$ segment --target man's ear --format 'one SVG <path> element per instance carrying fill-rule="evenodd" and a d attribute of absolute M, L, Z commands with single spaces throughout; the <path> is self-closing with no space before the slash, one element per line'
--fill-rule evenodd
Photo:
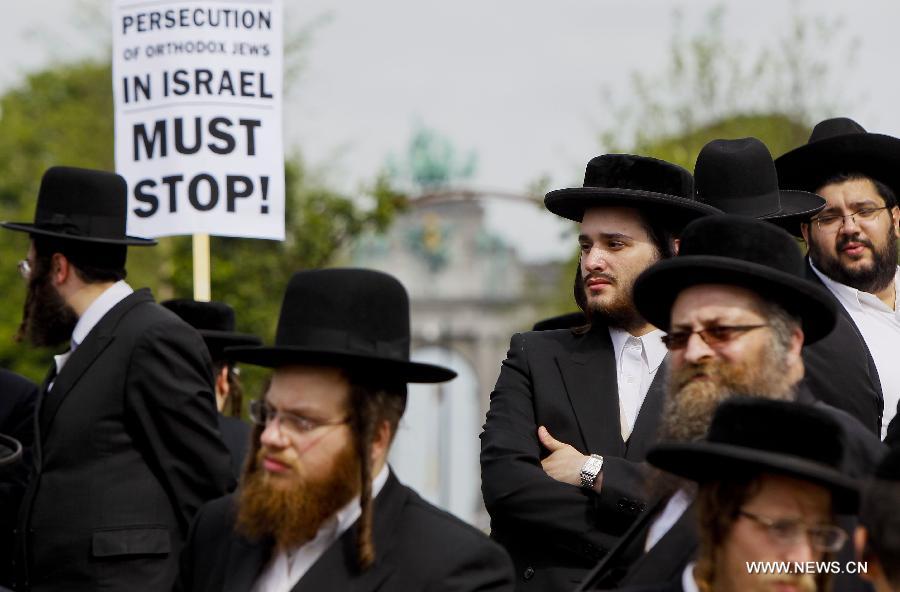
<path fill-rule="evenodd" d="M 679 238 L 674 238 L 672 241 L 672 248 L 673 254 L 677 256 L 679 252 L 681 239 Z"/>
<path fill-rule="evenodd" d="M 900 207 L 894 206 L 890 209 L 891 215 L 893 228 L 896 236 L 900 239 Z"/>
<path fill-rule="evenodd" d="M 810 224 L 806 222 L 802 222 L 800 226 L 801 233 L 804 241 L 809 245 L 809 240 Z"/>
<path fill-rule="evenodd" d="M 387 457 L 388 449 L 392 440 L 393 435 L 388 420 L 381 421 L 376 430 L 371 447 L 373 465 L 377 463 L 378 459 Z"/>
<path fill-rule="evenodd" d="M 71 264 L 63 254 L 59 253 L 54 253 L 51 258 L 50 265 L 50 275 L 53 286 L 59 286 L 65 283 L 74 271 Z"/>

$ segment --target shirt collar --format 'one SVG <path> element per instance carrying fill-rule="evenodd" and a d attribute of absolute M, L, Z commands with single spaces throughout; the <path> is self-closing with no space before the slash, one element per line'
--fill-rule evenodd
<path fill-rule="evenodd" d="M 72 349 L 81 344 L 90 332 L 103 317 L 117 304 L 133 293 L 133 289 L 123 280 L 116 282 L 95 299 L 79 318 L 72 335 Z"/>
<path fill-rule="evenodd" d="M 692 562 L 687 565 L 682 573 L 682 581 L 681 579 L 682 587 L 684 592 L 699 592 L 699 588 L 694 577 L 694 569 L 697 562 Z"/>
<path fill-rule="evenodd" d="M 818 269 L 810 258 L 809 262 L 810 266 L 826 287 L 843 303 L 848 304 L 860 310 L 865 306 L 887 311 L 887 307 L 876 295 L 861 291 L 845 284 L 836 281 L 826 275 Z M 895 286 L 897 284 L 900 274 L 900 267 L 899 265 L 894 277 Z M 895 294 L 895 304 L 893 312 L 898 311 L 897 302 L 897 294 Z"/>
<path fill-rule="evenodd" d="M 665 332 L 658 329 L 653 330 L 640 337 L 633 336 L 628 332 L 622 329 L 609 327 L 609 331 L 615 354 L 617 365 L 621 362 L 623 350 L 630 337 L 641 341 L 643 347 L 642 354 L 643 359 L 647 362 L 648 367 L 651 372 L 657 370 L 667 353 L 666 348 L 661 339 Z"/>

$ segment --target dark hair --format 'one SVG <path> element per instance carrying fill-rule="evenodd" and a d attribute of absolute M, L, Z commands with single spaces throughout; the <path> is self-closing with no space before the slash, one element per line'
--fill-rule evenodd
<path fill-rule="evenodd" d="M 388 423 L 392 440 L 405 409 L 407 400 L 407 389 L 405 383 L 386 385 L 375 384 L 351 373 L 348 377 L 350 381 L 350 417 L 349 421 L 360 463 L 360 503 L 361 513 L 358 524 L 356 543 L 358 567 L 362 571 L 371 566 L 375 559 L 375 550 L 372 538 L 372 524 L 373 518 L 371 446 L 383 421 Z"/>
<path fill-rule="evenodd" d="M 900 513 L 896 512 L 900 504 L 900 482 L 877 480 L 872 480 L 865 489 L 859 515 L 859 521 L 867 532 L 864 558 L 872 554 L 879 561 L 886 578 L 893 588 L 900 588 Z"/>
<path fill-rule="evenodd" d="M 214 376 L 217 380 L 222 368 L 227 368 L 226 379 L 228 386 L 228 396 L 226 400 L 227 414 L 236 417 L 241 417 L 243 406 L 243 387 L 232 363 L 224 360 L 213 361 Z"/>
<path fill-rule="evenodd" d="M 127 247 L 123 245 L 116 245 L 97 243 L 90 243 L 32 235 L 35 255 L 44 265 L 43 269 L 50 269 L 50 262 L 54 253 L 59 253 L 65 256 L 69 263 L 73 266 L 78 277 L 86 283 L 114 282 L 125 279 L 127 275 L 125 265 L 127 254 Z"/>
<path fill-rule="evenodd" d="M 886 184 L 863 173 L 857 172 L 842 172 L 828 177 L 816 185 L 817 189 L 832 184 L 838 184 L 850 181 L 859 180 L 868 180 L 872 182 L 878 195 L 883 199 L 886 206 L 891 207 L 897 206 L 897 198 L 893 190 Z"/>

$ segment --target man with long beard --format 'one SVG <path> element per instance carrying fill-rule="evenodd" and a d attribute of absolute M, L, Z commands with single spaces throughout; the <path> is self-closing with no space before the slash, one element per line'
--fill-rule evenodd
<path fill-rule="evenodd" d="M 410 382 L 435 383 L 452 379 L 456 374 L 448 368 L 410 361 L 409 302 L 404 288 L 394 277 L 373 270 L 329 269 L 299 272 L 290 281 L 284 297 L 274 346 L 228 348 L 227 354 L 235 360 L 275 369 L 262 399 L 251 403 L 251 416 L 256 425 L 250 457 L 237 494 L 211 502 L 199 512 L 181 560 L 181 570 L 176 589 L 192 592 L 234 590 L 264 592 L 411 590 L 512 591 L 512 566 L 505 552 L 483 534 L 428 503 L 398 481 L 388 467 L 387 456 L 406 403 L 406 385 Z"/>
<path fill-rule="evenodd" d="M 482 492 L 491 520 L 492 537 L 506 547 L 515 562 L 519 589 L 561 590 L 573 587 L 606 552 L 640 512 L 643 502 L 638 496 L 640 472 L 635 468 L 654 439 L 662 402 L 662 366 L 666 351 L 659 339 L 661 334 L 637 312 L 632 301 L 633 280 L 652 263 L 674 255 L 674 237 L 688 221 L 719 211 L 694 201 L 691 173 L 677 166 L 648 157 L 611 153 L 592 159 L 587 165 L 583 187 L 553 191 L 546 196 L 545 205 L 553 213 L 580 223 L 579 242 L 581 252 L 574 296 L 590 323 L 582 328 L 536 331 L 514 335 L 492 395 L 481 439 Z"/>
<path fill-rule="evenodd" d="M 852 347 L 866 350 L 875 369 L 872 373 L 882 398 L 876 404 L 881 417 L 878 426 L 882 438 L 886 438 L 900 401 L 900 365 L 896 364 L 894 354 L 900 343 L 900 309 L 897 305 L 897 289 L 898 265 L 897 238 L 900 231 L 900 209 L 896 203 L 900 188 L 900 139 L 868 132 L 854 121 L 844 118 L 824 120 L 815 126 L 807 143 L 776 159 L 780 184 L 784 187 L 798 188 L 816 192 L 826 200 L 826 207 L 801 228 L 809 249 L 809 277 L 825 286 L 841 303 L 841 311 L 850 321 L 857 333 L 835 344 L 834 356 L 841 356 L 841 350 Z M 900 440 L 900 419 L 891 430 L 891 440 Z"/>
<path fill-rule="evenodd" d="M 804 372 L 801 351 L 804 343 L 814 343 L 829 333 L 836 322 L 836 304 L 826 291 L 803 276 L 804 260 L 791 235 L 773 225 L 743 217 L 723 215 L 696 221 L 684 230 L 679 257 L 653 265 L 635 283 L 635 304 L 647 320 L 668 331 L 664 340 L 670 353 L 669 381 L 659 438 L 660 442 L 694 442 L 704 438 L 718 404 L 740 395 L 790 401 L 798 400 L 824 409 L 841 426 L 846 444 L 841 468 L 849 474 L 863 476 L 872 471 L 884 450 L 878 438 L 849 414 L 815 401 L 810 393 L 796 390 Z M 697 535 L 694 502 L 695 489 L 690 483 L 658 471 L 649 471 L 646 488 L 654 502 L 585 581 L 581 590 L 609 589 L 622 585 L 640 585 L 677 580 L 697 549 Z"/>
<path fill-rule="evenodd" d="M 126 236 L 126 182 L 114 173 L 55 166 L 43 174 L 33 223 L 3 223 L 4 228 L 29 233 L 32 245 L 20 267 L 29 282 L 20 336 L 35 346 L 69 345 L 67 352 L 57 355 L 40 392 L 35 427 L 34 466 L 18 518 L 16 565 L 18 590 L 132 590 L 138 581 L 142 591 L 169 590 L 177 572 L 177 557 L 192 517 L 201 504 L 225 493 L 231 484 L 227 451 L 216 428 L 209 357 L 197 332 L 155 302 L 148 289 L 135 291 L 124 281 L 127 246 L 153 245 L 155 241 Z"/>

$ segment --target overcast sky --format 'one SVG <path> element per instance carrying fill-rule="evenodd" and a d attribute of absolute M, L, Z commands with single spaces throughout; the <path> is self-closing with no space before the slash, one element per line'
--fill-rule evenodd
<path fill-rule="evenodd" d="M 473 186 L 517 192 L 542 175 L 550 175 L 553 187 L 579 185 L 585 162 L 600 151 L 597 132 L 614 124 L 600 108 L 603 85 L 624 89 L 632 72 L 657 73 L 665 66 L 675 7 L 681 7 L 687 30 L 701 26 L 705 12 L 720 2 L 647 0 L 458 0 L 449 3 L 417 0 L 301 0 L 286 0 L 289 32 L 317 20 L 306 56 L 307 63 L 285 112 L 286 146 L 300 148 L 308 161 L 324 170 L 333 183 L 349 191 L 374 176 L 390 154 L 401 154 L 418 122 L 449 137 L 461 152 L 475 151 L 479 162 Z M 793 11 L 840 20 L 839 38 L 860 40 L 857 64 L 840 68 L 853 101 L 842 114 L 854 117 L 870 130 L 900 136 L 900 79 L 896 69 L 900 48 L 895 26 L 900 22 L 900 3 L 895 0 L 813 1 L 759 0 L 727 3 L 725 27 L 730 40 L 751 55 L 787 32 Z M 9 2 L 0 26 L 0 88 L 8 88 L 29 71 L 53 61 L 83 55 L 102 55 L 108 46 L 108 23 L 89 24 L 108 12 L 83 9 L 103 3 L 56 0 Z M 574 239 L 559 239 L 568 227 L 528 207 L 497 202 L 488 205 L 489 224 L 531 260 L 570 253 Z M 823 56 L 838 46 L 822 46 Z"/>

